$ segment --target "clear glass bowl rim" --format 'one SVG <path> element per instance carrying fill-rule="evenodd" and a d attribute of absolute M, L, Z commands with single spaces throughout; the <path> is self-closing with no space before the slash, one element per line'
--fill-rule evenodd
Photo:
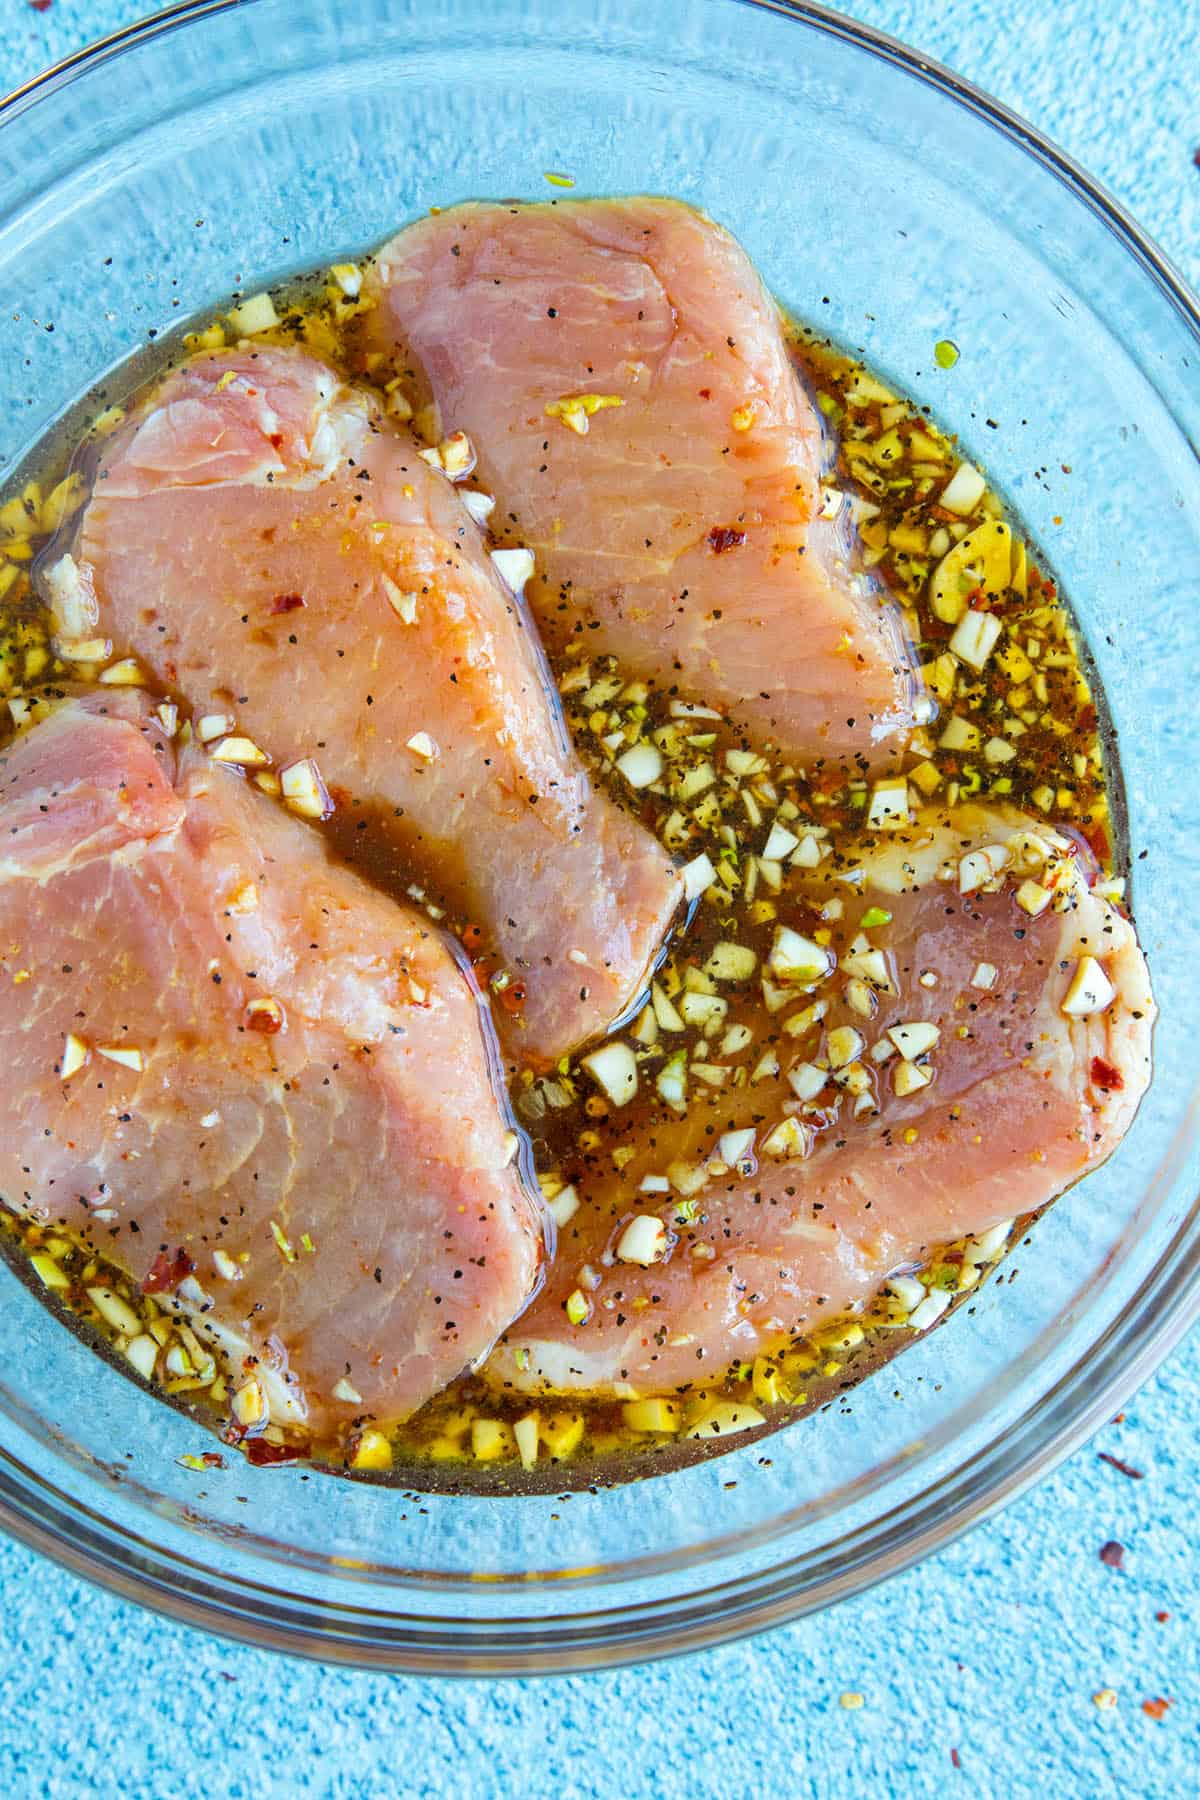
<path fill-rule="evenodd" d="M 17 1540 L 112 1593 L 171 1618 L 260 1647 L 370 1669 L 463 1675 L 575 1672 L 691 1652 L 758 1632 L 848 1598 L 939 1550 L 1021 1494 L 1089 1438 L 1152 1373 L 1200 1314 L 1200 1202 L 1197 1197 L 1158 1262 L 1119 1320 L 1018 1422 L 1023 1451 L 1013 1458 L 998 1441 L 905 1504 L 894 1518 L 872 1521 L 867 1544 L 844 1541 L 818 1581 L 789 1562 L 669 1599 L 563 1614 L 454 1621 L 347 1603 L 332 1607 L 253 1579 L 230 1584 L 196 1562 L 166 1556 L 152 1541 L 114 1526 L 85 1502 L 51 1485 L 0 1446 L 0 1526 Z M 895 67 L 961 105 L 1033 159 L 1094 214 L 1160 291 L 1200 345 L 1200 301 L 1168 257 L 1108 191 L 1039 130 L 974 84 L 883 32 L 807 0 L 726 0 L 801 23 Z M 92 43 L 17 88 L 0 103 L 0 127 L 32 106 L 47 103 L 85 73 L 166 33 L 257 0 L 184 0 Z M 1038 1435 L 1037 1423 L 1051 1414 L 1057 1420 Z"/>

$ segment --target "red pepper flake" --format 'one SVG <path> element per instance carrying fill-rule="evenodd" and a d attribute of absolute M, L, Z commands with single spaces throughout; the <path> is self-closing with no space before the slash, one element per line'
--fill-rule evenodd
<path fill-rule="evenodd" d="M 708 533 L 707 541 L 714 554 L 722 554 L 745 543 L 746 532 L 730 527 L 713 526 Z"/>
<path fill-rule="evenodd" d="M 271 608 L 271 615 L 285 614 L 305 606 L 306 604 L 302 596 L 297 593 L 288 593 L 275 596 Z"/>
<path fill-rule="evenodd" d="M 1144 1478 L 1144 1472 L 1119 1458 L 1107 1452 L 1098 1453 L 1100 1460 L 1110 1465 L 1120 1473 L 1131 1479 L 1140 1479 Z"/>
<path fill-rule="evenodd" d="M 39 13 L 44 13 L 49 10 L 52 4 L 52 0 L 28 0 L 32 9 Z"/>
<path fill-rule="evenodd" d="M 1081 828 L 1081 833 L 1098 862 L 1104 865 L 1109 859 L 1111 846 L 1107 830 L 1103 823 L 1095 823 Z"/>
<path fill-rule="evenodd" d="M 473 956 L 481 949 L 484 942 L 484 931 L 478 924 L 467 924 L 461 932 L 461 941 L 468 954 Z"/>
<path fill-rule="evenodd" d="M 1091 1083 L 1096 1088 L 1106 1092 L 1122 1090 L 1124 1084 L 1123 1077 L 1119 1070 L 1097 1055 L 1092 1060 L 1090 1072 Z"/>
<path fill-rule="evenodd" d="M 499 991 L 497 997 L 504 1010 L 511 1014 L 516 1014 L 524 1007 L 528 993 L 523 983 L 519 981 L 513 981 Z"/>
<path fill-rule="evenodd" d="M 1105 1566 L 1117 1570 L 1123 1569 L 1124 1553 L 1124 1547 L 1118 1542 L 1114 1540 L 1109 1540 L 1102 1545 L 1099 1552 L 1099 1559 Z"/>
<path fill-rule="evenodd" d="M 952 1765 L 955 1769 L 961 1769 L 962 1765 L 960 1755 L 957 1747 L 952 1747 L 950 1751 L 950 1757 Z"/>
<path fill-rule="evenodd" d="M 275 1035 L 282 1029 L 283 1023 L 282 1010 L 260 1006 L 247 1008 L 246 1023 L 247 1029 L 265 1035 Z"/>
<path fill-rule="evenodd" d="M 1168 1698 L 1159 1696 L 1153 1699 L 1148 1699 L 1142 1702 L 1142 1709 L 1145 1714 L 1157 1721 L 1161 1721 L 1172 1704 Z"/>
<path fill-rule="evenodd" d="M 208 1468 L 223 1470 L 226 1466 L 224 1459 L 218 1452 L 206 1451 L 200 1454 L 200 1461 Z"/>
<path fill-rule="evenodd" d="M 1163 1623 L 1168 1622 L 1171 1616 L 1170 1611 L 1164 1610 L 1158 1610 L 1154 1615 L 1156 1622 Z"/>
<path fill-rule="evenodd" d="M 196 1266 L 193 1260 L 182 1247 L 178 1247 L 172 1257 L 166 1250 L 160 1250 L 141 1284 L 143 1293 L 148 1294 L 171 1291 L 177 1288 L 182 1281 L 193 1272 Z"/>
<path fill-rule="evenodd" d="M 307 1451 L 290 1444 L 275 1444 L 261 1437 L 252 1437 L 244 1441 L 242 1448 L 247 1459 L 253 1466 L 265 1466 L 282 1464 L 306 1459 Z"/>
<path fill-rule="evenodd" d="M 711 398 L 711 389 L 707 388 L 701 388 L 698 392 L 700 398 L 707 400 L 707 399 Z"/>

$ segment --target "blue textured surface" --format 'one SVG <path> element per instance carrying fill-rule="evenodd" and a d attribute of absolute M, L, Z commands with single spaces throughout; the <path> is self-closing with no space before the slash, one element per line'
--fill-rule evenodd
<path fill-rule="evenodd" d="M 1200 1454 L 1200 1340 L 1195 1335 L 1117 1423 L 1025 1500 L 932 1562 L 836 1612 L 759 1640 L 670 1665 L 554 1683 L 443 1685 L 328 1671 L 216 1643 L 146 1617 L 9 1545 L 0 1544 L 0 1793 L 6 1796 L 238 1796 L 551 1795 L 567 1800 L 604 1796 L 844 1795 L 873 1791 L 907 1800 L 943 1789 L 981 1795 L 1190 1796 L 1200 1791 L 1200 1650 L 1192 1623 L 1200 1589 L 1192 1548 Z M 1049 132 L 1124 200 L 1195 284 L 1200 281 L 1200 88 L 1200 9 L 1193 0 L 1151 0 L 1127 10 L 1104 0 L 859 0 L 853 11 L 972 77 Z M 43 13 L 21 0 L 1 0 L 6 28 L 0 83 L 7 87 L 143 11 L 137 0 L 57 0 Z M 1124 1569 L 1104 1567 L 1097 1552 L 1111 1538 L 1126 1546 Z M 1145 1471 L 1134 1481 L 1098 1459 L 1103 1449 Z M 1141 1701 L 1162 1695 L 1174 1702 L 1160 1723 L 1143 1713 Z M 1119 1695 L 1115 1709 L 1100 1712 L 1091 1696 L 1109 1686 Z M 860 1711 L 838 1704 L 848 1691 L 864 1696 Z"/>

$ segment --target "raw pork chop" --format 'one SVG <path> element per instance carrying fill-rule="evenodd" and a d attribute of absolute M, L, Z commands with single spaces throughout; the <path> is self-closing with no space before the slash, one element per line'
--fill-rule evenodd
<path fill-rule="evenodd" d="M 751 1081 L 716 1093 L 693 1077 L 684 1118 L 664 1106 L 633 1123 L 624 1142 L 636 1153 L 618 1175 L 607 1158 L 569 1168 L 582 1204 L 563 1230 L 550 1284 L 493 1355 L 491 1370 L 518 1388 L 626 1393 L 677 1389 L 718 1376 L 734 1359 L 749 1359 L 872 1297 L 888 1274 L 918 1265 L 929 1250 L 1038 1208 L 1108 1155 L 1126 1130 L 1149 1077 L 1153 1005 L 1144 961 L 1129 923 L 1091 888 L 1073 844 L 1016 813 L 961 808 L 953 824 L 934 814 L 911 830 L 864 843 L 857 877 L 843 855 L 831 857 L 794 898 L 789 917 L 810 942 L 804 951 L 779 938 L 800 979 L 777 983 L 772 1035 L 740 1053 Z M 821 907 L 840 900 L 845 913 L 834 929 L 827 974 L 814 933 Z M 1054 898 L 1034 917 L 1013 898 L 1023 880 Z M 662 1222 L 661 1257 L 645 1267 L 621 1259 L 639 1235 L 651 1253 Z M 587 1323 L 568 1325 L 563 1302 L 578 1287 L 592 1307 Z M 1071 1016 L 1062 1009 L 1105 1000 L 1107 981 L 1115 992 L 1104 1009 Z M 674 1196 L 642 1190 L 645 1177 L 669 1178 Z M 624 1234 L 636 1216 L 648 1219 L 631 1241 Z M 1043 904 L 1033 887 L 1022 888 L 1026 903 Z M 724 1026 L 738 1017 L 736 992 Z M 986 863 L 962 860 L 983 849 Z"/>
<path fill-rule="evenodd" d="M 201 715 L 226 715 L 279 764 L 312 757 L 338 800 L 342 846 L 358 857 L 364 839 L 398 847 L 406 870 L 482 926 L 527 991 L 523 1031 L 511 1037 L 514 1047 L 549 1059 L 606 1027 L 637 992 L 679 898 L 679 881 L 665 853 L 634 819 L 593 789 L 570 749 L 535 638 L 452 483 L 419 458 L 415 441 L 382 422 L 372 401 L 342 385 L 326 365 L 302 350 L 266 349 L 200 356 L 173 374 L 107 448 L 77 537 L 74 626 L 134 653 Z M 48 582 L 62 624 L 59 578 Z"/>
<path fill-rule="evenodd" d="M 14 1210 L 60 1224 L 153 1289 L 171 1267 L 195 1329 L 232 1357 L 234 1381 L 259 1380 L 274 1418 L 329 1438 L 365 1416 L 385 1423 L 403 1418 L 482 1354 L 528 1299 L 541 1256 L 538 1209 L 523 1189 L 492 1078 L 487 1017 L 440 937 L 420 914 L 396 906 L 330 860 L 318 835 L 193 747 L 177 754 L 134 694 L 71 699 L 0 754 L 3 1098 L 0 1105 L 0 1196 Z"/>
<path fill-rule="evenodd" d="M 459 206 L 413 225 L 384 247 L 370 279 L 379 304 L 373 335 L 414 378 L 418 401 L 436 401 L 445 428 L 466 430 L 479 450 L 478 478 L 497 495 L 501 531 L 535 550 L 539 578 L 529 594 L 543 632 L 556 644 L 584 631 L 589 648 L 616 653 L 630 669 L 725 709 L 757 737 L 775 739 L 791 757 L 872 756 L 911 719 L 917 690 L 894 611 L 838 560 L 836 528 L 817 519 L 823 451 L 821 425 L 789 362 L 778 311 L 731 236 L 686 205 L 661 198 L 547 203 Z"/>

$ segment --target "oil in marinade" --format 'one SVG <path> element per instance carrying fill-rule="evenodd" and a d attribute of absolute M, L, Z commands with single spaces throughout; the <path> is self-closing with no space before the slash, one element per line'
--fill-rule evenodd
<path fill-rule="evenodd" d="M 1079 833 L 1111 878 L 1113 817 L 1097 708 L 1067 611 L 982 476 L 921 410 L 831 344 L 797 329 L 792 353 L 828 425 L 827 510 L 844 518 L 848 554 L 901 605 L 939 714 L 937 726 L 914 734 L 904 769 L 911 790 L 952 809 L 960 800 L 996 798 Z M 833 838 L 861 824 L 871 800 L 871 782 L 831 768 L 807 778 L 722 720 L 681 712 L 669 690 L 628 678 L 613 659 L 588 660 L 585 645 L 572 645 L 554 668 L 573 737 L 589 768 L 682 859 L 709 858 L 718 880 L 699 899 L 682 954 L 664 963 L 657 984 L 671 1006 L 716 944 L 734 941 L 761 958 L 773 931 L 780 874 L 755 850 L 765 819 L 815 818 Z M 749 1428 L 762 1428 L 826 1402 L 908 1338 L 925 1295 L 967 1296 L 1010 1238 L 1008 1231 L 938 1249 L 899 1291 L 882 1291 L 867 1309 L 691 1392 L 684 1403 L 657 1398 L 531 1404 L 475 1375 L 461 1378 L 382 1445 L 376 1435 L 349 1450 L 351 1467 L 502 1472 L 504 1465 L 571 1464 L 582 1472 L 632 1471 Z M 58 659 L 28 577 L 35 558 L 85 496 L 84 471 L 70 463 L 71 440 L 63 438 L 0 510 L 0 685 L 14 730 L 38 717 L 46 684 L 80 677 L 121 679 L 111 666 L 82 669 Z M 356 271 L 342 264 L 276 294 L 268 307 L 202 324 L 178 349 L 217 348 L 258 326 L 262 341 L 304 342 L 359 381 L 387 375 L 380 393 L 389 412 L 432 439 L 435 420 L 414 416 L 403 380 L 376 366 L 360 343 Z M 578 1055 L 549 1070 L 512 1065 L 515 1107 L 530 1136 L 547 1204 L 562 1219 L 575 1199 L 572 1162 L 603 1149 L 612 1113 Z M 124 1354 L 131 1340 L 88 1299 L 102 1265 L 61 1233 L 8 1220 L 7 1235 L 47 1294 Z M 370 820 L 332 822 L 338 845 L 380 883 L 426 904 L 432 917 L 457 932 L 499 1005 L 520 1016 L 520 982 L 480 945 L 478 927 L 406 881 L 393 849 L 373 845 Z M 207 1416 L 225 1402 L 223 1376 L 171 1375 L 166 1358 L 187 1330 L 115 1277 L 110 1287 L 160 1341 L 161 1357 L 138 1373 Z M 1007 640 L 975 673 L 948 645 L 981 593 L 1004 597 Z M 672 1053 L 737 1082 L 739 1071 L 686 1032 Z M 634 787 L 628 773 L 646 747 L 655 752 L 664 780 Z M 124 415 L 121 401 L 106 403 L 90 424 L 93 437 L 112 431 Z M 292 1450 L 284 1431 L 270 1426 L 257 1455 L 284 1459 Z"/>

